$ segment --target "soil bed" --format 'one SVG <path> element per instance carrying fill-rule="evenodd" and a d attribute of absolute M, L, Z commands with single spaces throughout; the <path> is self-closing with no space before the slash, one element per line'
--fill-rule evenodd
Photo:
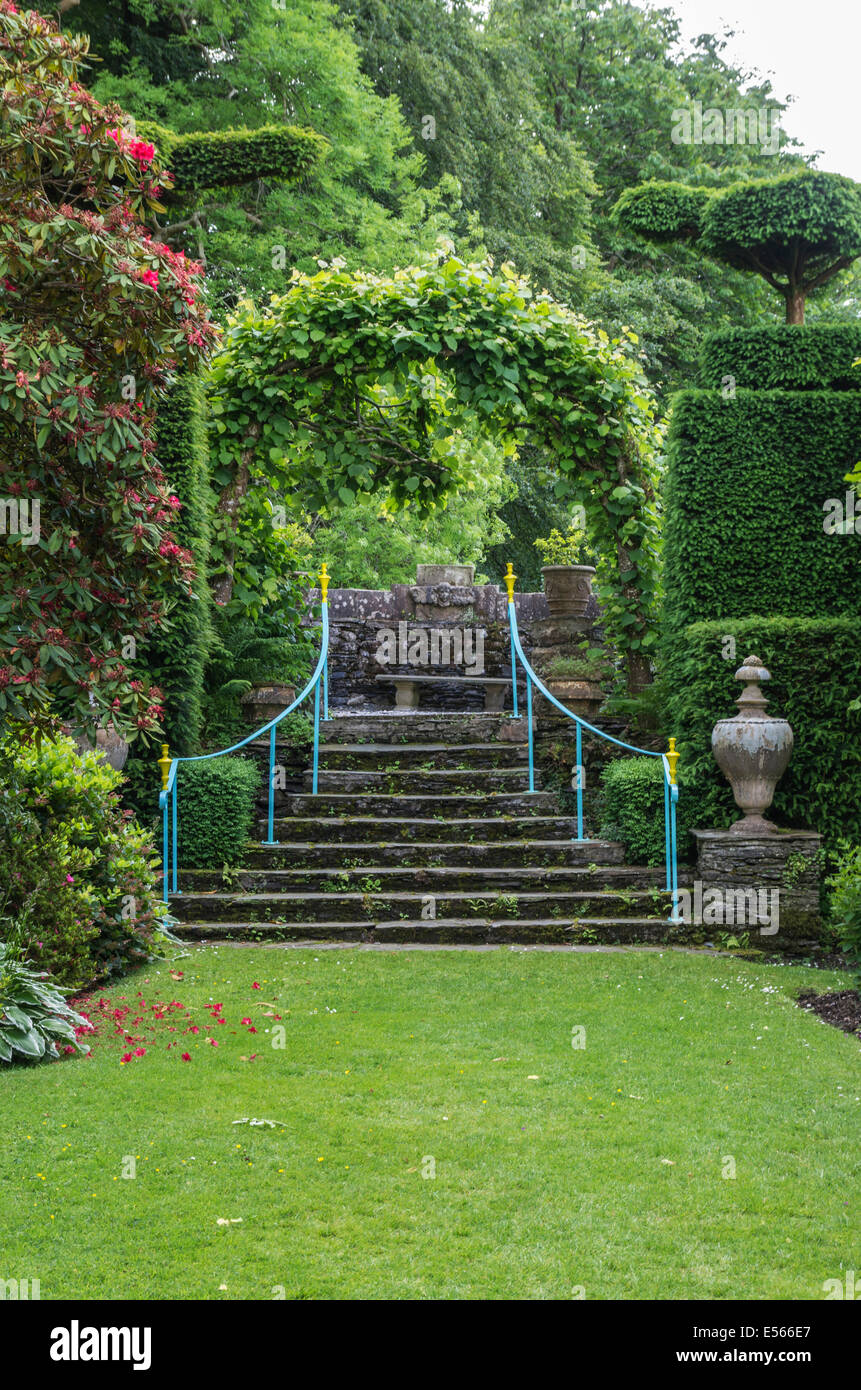
<path fill-rule="evenodd" d="M 796 998 L 799 1006 L 812 1011 L 825 1022 L 861 1038 L 861 992 L 855 988 L 821 994 L 806 990 Z"/>

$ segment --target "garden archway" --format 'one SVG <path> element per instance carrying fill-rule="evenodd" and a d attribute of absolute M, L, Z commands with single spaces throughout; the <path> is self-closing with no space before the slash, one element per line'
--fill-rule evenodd
<path fill-rule="evenodd" d="M 213 573 L 217 601 L 227 601 L 240 558 L 236 530 L 240 507 L 265 504 L 257 479 L 287 489 L 300 478 L 320 505 L 352 501 L 357 492 L 388 491 L 399 503 L 431 508 L 460 483 L 451 443 L 456 434 L 490 435 L 513 450 L 525 436 L 549 449 L 557 467 L 557 495 L 584 507 L 590 543 L 599 555 L 598 588 L 608 630 L 626 661 L 631 689 L 647 681 L 659 541 L 656 449 L 659 439 L 648 389 L 633 351 L 634 334 L 613 341 L 546 294 L 539 294 L 508 265 L 466 264 L 445 249 L 429 263 L 382 276 L 327 265 L 311 277 L 294 271 L 290 287 L 261 311 L 246 303 L 229 322 L 212 372 L 213 468 L 220 493 Z"/>

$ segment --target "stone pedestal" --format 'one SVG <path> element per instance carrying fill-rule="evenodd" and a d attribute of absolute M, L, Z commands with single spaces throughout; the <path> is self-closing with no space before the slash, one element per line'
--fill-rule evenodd
<path fill-rule="evenodd" d="M 692 831 L 697 844 L 697 866 L 690 904 L 681 904 L 708 935 L 727 930 L 735 935 L 749 931 L 751 945 L 766 950 L 801 951 L 817 943 L 821 936 L 819 897 L 821 835 L 811 831 L 781 830 L 768 834 L 706 829 Z"/>

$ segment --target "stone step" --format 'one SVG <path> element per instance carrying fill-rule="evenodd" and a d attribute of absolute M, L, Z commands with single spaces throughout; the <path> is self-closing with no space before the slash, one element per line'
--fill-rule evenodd
<path fill-rule="evenodd" d="M 495 918 L 488 919 L 438 918 L 434 920 L 328 921 L 293 923 L 250 921 L 225 922 L 212 920 L 177 923 L 173 929 L 180 938 L 205 941 L 238 940 L 273 942 L 313 942 L 422 943 L 426 944 L 501 945 L 662 943 L 683 944 L 689 931 L 658 916 L 637 918 L 607 916 L 599 918 L 583 918 L 573 922 L 552 918 L 517 919 Z"/>
<path fill-rule="evenodd" d="M 528 792 L 528 768 L 461 769 L 451 768 L 424 771 L 413 768 L 393 771 L 372 771 L 364 770 L 342 771 L 318 771 L 318 793 L 367 793 L 397 796 L 429 793 L 450 796 L 459 793 L 480 793 L 501 795 L 510 792 Z M 304 773 L 303 782 L 306 791 L 310 792 L 313 784 L 313 772 L 309 770 Z M 540 775 L 536 769 L 534 780 L 536 788 L 541 788 Z"/>
<path fill-rule="evenodd" d="M 579 916 L 594 918 L 617 915 L 622 907 L 632 916 L 655 916 L 657 908 L 652 894 L 638 889 L 625 894 L 624 904 L 617 893 L 594 891 L 521 892 L 506 895 L 493 890 L 473 894 L 453 891 L 434 892 L 410 891 L 325 892 L 249 893 L 222 891 L 210 893 L 182 892 L 169 898 L 171 913 L 179 920 L 291 922 L 385 920 L 398 918 L 422 920 L 422 910 L 428 911 L 428 895 L 434 898 L 433 911 L 436 916 L 466 918 L 555 918 L 575 923 Z"/>
<path fill-rule="evenodd" d="M 406 816 L 377 814 L 381 797 L 368 797 L 371 813 L 345 816 L 337 814 L 276 816 L 272 825 L 278 849 L 290 845 L 312 843 L 321 847 L 340 845 L 344 847 L 361 843 L 384 845 L 434 845 L 455 840 L 462 845 L 472 842 L 490 842 L 512 847 L 533 840 L 572 843 L 573 852 L 583 854 L 586 862 L 621 863 L 625 854 L 621 843 L 594 839 L 582 842 L 582 850 L 577 850 L 577 824 L 575 818 L 561 815 L 507 815 L 432 817 L 428 813 L 436 808 L 439 798 L 425 798 L 422 812 Z M 251 847 L 260 850 L 269 830 L 266 818 L 257 821 L 257 843 Z M 320 796 L 295 797 L 313 810 Z M 340 798 L 340 802 L 350 802 L 352 798 Z"/>
<path fill-rule="evenodd" d="M 352 816 L 375 815 L 379 817 L 434 819 L 441 821 L 485 815 L 492 817 L 509 817 L 551 816 L 559 812 L 558 798 L 554 793 L 537 791 L 533 793 L 519 792 L 460 794 L 419 794 L 405 795 L 374 793 L 332 793 L 304 794 L 275 793 L 274 803 L 277 810 L 282 811 L 288 816 Z"/>
<path fill-rule="evenodd" d="M 245 894 L 307 892 L 407 892 L 444 894 L 453 891 L 476 894 L 495 891 L 505 894 L 556 890 L 599 891 L 618 894 L 620 908 L 635 891 L 662 890 L 666 871 L 656 867 L 573 865 L 547 866 L 535 859 L 522 865 L 456 866 L 446 860 L 445 864 L 355 867 L 288 868 L 284 867 L 240 868 L 226 883 L 220 870 L 190 869 L 182 871 L 182 894 L 223 891 Z"/>
<path fill-rule="evenodd" d="M 525 741 L 527 732 L 525 720 L 515 721 L 508 713 L 462 712 L 431 712 L 419 710 L 408 710 L 396 714 L 390 711 L 350 715 L 337 712 L 327 721 L 320 721 L 320 739 L 326 743 L 368 743 L 407 744 L 435 742 L 449 744 L 488 742 L 503 738 Z"/>
<path fill-rule="evenodd" d="M 585 866 L 595 864 L 615 878 L 653 872 L 622 865 L 623 846 L 602 841 L 573 841 L 568 837 L 560 839 L 519 840 L 506 837 L 497 841 L 478 840 L 484 823 L 468 822 L 451 822 L 454 834 L 458 825 L 471 827 L 464 842 L 432 841 L 425 843 L 408 841 L 372 842 L 339 840 L 326 843 L 285 842 L 269 847 L 255 843 L 246 850 L 243 862 L 252 869 L 285 869 L 306 867 L 310 869 L 365 869 L 379 867 L 421 868 L 444 865 L 454 868 L 485 867 Z M 391 824 L 369 823 L 383 833 L 391 830 Z M 502 823 L 507 833 L 513 823 L 506 821 Z M 280 822 L 289 834 L 289 823 Z"/>
<path fill-rule="evenodd" d="M 364 770 L 373 772 L 403 769 L 426 770 L 520 768 L 528 764 L 528 749 L 526 744 L 506 742 L 485 742 L 451 746 L 440 743 L 393 744 L 389 743 L 359 744 L 321 744 L 319 750 L 319 768 L 333 771 Z"/>

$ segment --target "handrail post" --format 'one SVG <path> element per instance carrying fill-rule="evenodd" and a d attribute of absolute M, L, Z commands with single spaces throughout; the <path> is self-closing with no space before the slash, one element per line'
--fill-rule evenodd
<path fill-rule="evenodd" d="M 267 839 L 264 843 L 270 845 L 277 843 L 274 839 L 274 790 L 276 743 L 276 727 L 274 724 L 270 730 L 269 784 L 268 791 L 268 826 Z"/>
<path fill-rule="evenodd" d="M 324 705 L 323 717 L 324 721 L 329 721 L 329 695 L 328 672 L 328 653 L 323 666 Z"/>
<path fill-rule="evenodd" d="M 535 792 L 534 781 L 534 760 L 533 737 L 532 704 L 532 686 L 531 677 L 527 671 L 527 709 L 528 731 L 529 773 L 529 793 Z"/>
<path fill-rule="evenodd" d="M 320 681 L 319 676 L 315 686 L 314 731 L 313 764 L 313 777 L 312 794 L 316 795 L 318 791 L 319 736 L 320 712 Z"/>
<path fill-rule="evenodd" d="M 160 801 L 162 808 L 162 871 L 163 887 L 162 896 L 165 906 L 168 901 L 168 817 L 167 796 L 168 780 L 171 763 L 168 744 L 164 743 L 162 747 L 162 754 L 157 763 L 161 774 L 162 786 Z"/>
<path fill-rule="evenodd" d="M 514 585 L 517 577 L 513 572 L 512 562 L 508 562 L 506 574 L 503 578 L 508 592 L 509 620 L 512 678 L 512 718 L 518 718 L 518 706 L 515 644 L 514 635 L 514 621 L 516 620 L 514 608 Z"/>
<path fill-rule="evenodd" d="M 178 857 L 177 810 L 178 788 L 178 769 L 174 776 L 172 791 L 172 889 L 174 894 L 178 894 Z"/>
<path fill-rule="evenodd" d="M 582 736 L 581 724 L 578 720 L 576 727 L 576 772 L 577 786 L 576 790 L 577 798 L 577 842 L 583 841 L 583 793 Z"/>

